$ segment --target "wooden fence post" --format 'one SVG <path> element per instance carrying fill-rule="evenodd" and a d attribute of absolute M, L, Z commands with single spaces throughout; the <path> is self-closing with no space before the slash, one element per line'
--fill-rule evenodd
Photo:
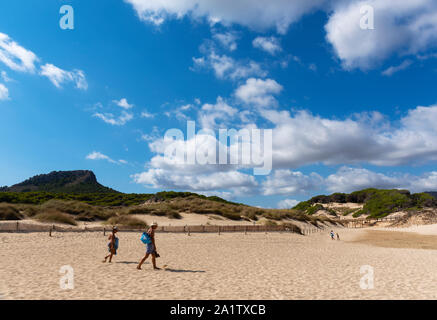
<path fill-rule="evenodd" d="M 106 236 L 106 230 L 104 226 L 103 231 L 103 235 Z"/>
<path fill-rule="evenodd" d="M 190 228 L 188 226 L 188 234 L 186 235 L 190 236 Z"/>
<path fill-rule="evenodd" d="M 222 234 L 220 232 L 220 226 L 218 226 L 218 235 Z"/>
<path fill-rule="evenodd" d="M 19 222 L 17 222 L 16 225 L 16 231 L 19 231 Z"/>

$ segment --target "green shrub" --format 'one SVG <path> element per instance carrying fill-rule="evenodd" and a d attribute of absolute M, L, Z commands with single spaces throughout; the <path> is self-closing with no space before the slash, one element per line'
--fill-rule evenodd
<path fill-rule="evenodd" d="M 432 207 L 436 206 L 437 202 L 437 199 L 435 198 L 431 195 L 427 193 L 416 193 L 418 194 L 413 194 L 412 197 L 414 199 L 415 203 L 418 208 L 431 207 Z"/>
<path fill-rule="evenodd" d="M 306 211 L 306 212 L 308 215 L 312 215 L 316 213 L 316 212 L 320 210 L 324 210 L 324 207 L 320 204 L 316 204 L 316 205 L 309 207 Z"/>
<path fill-rule="evenodd" d="M 411 198 L 404 193 L 402 193 L 397 190 L 379 190 L 373 194 L 371 198 L 367 200 L 363 207 L 363 213 L 371 216 L 372 217 L 383 217 L 389 214 L 412 206 L 414 203 Z"/>
<path fill-rule="evenodd" d="M 337 202 L 341 203 L 348 202 L 364 204 L 362 210 L 350 209 L 350 211 L 341 212 L 344 216 L 353 212 L 353 217 L 358 217 L 363 214 L 378 218 L 383 217 L 391 213 L 401 210 L 418 210 L 425 207 L 437 208 L 437 201 L 432 195 L 425 193 L 412 194 L 407 190 L 387 190 L 372 188 L 362 190 L 353 192 L 351 194 L 335 193 L 329 196 L 322 195 L 311 198 L 310 200 L 301 202 L 292 209 L 294 209 L 309 215 L 313 214 L 321 209 L 319 203 L 328 203 Z M 328 210 L 332 215 L 336 212 Z"/>
<path fill-rule="evenodd" d="M 359 210 L 352 215 L 355 219 L 356 218 L 360 216 L 365 212 L 361 209 L 362 210 Z"/>
<path fill-rule="evenodd" d="M 303 201 L 299 203 L 294 207 L 292 208 L 296 210 L 304 211 L 308 210 L 312 205 L 312 202 L 310 201 Z"/>

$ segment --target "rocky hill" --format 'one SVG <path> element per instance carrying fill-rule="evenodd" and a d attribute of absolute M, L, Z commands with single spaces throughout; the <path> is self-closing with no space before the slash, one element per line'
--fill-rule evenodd
<path fill-rule="evenodd" d="M 96 176 L 92 171 L 84 170 L 77 170 L 75 171 L 54 171 L 48 174 L 43 174 L 37 175 L 13 186 L 0 188 L 0 192 L 37 192 L 41 191 L 45 192 L 64 193 L 118 193 L 114 190 L 104 186 L 97 182 Z"/>

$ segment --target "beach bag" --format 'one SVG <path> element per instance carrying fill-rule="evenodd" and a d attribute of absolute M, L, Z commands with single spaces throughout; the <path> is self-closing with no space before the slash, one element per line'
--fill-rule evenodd
<path fill-rule="evenodd" d="M 141 237 L 141 241 L 145 244 L 149 244 L 151 243 L 151 239 L 149 234 L 147 232 L 143 232 L 142 236 Z"/>
<path fill-rule="evenodd" d="M 117 250 L 118 250 L 119 244 L 119 239 L 117 238 L 115 238 L 114 245 L 114 249 Z M 108 248 L 112 247 L 111 246 L 111 242 L 108 243 Z"/>

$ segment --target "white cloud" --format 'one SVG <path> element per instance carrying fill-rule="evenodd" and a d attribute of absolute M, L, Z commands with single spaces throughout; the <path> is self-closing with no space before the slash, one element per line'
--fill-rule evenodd
<path fill-rule="evenodd" d="M 316 173 L 305 175 L 300 172 L 295 172 L 288 170 L 277 170 L 265 180 L 262 183 L 264 195 L 296 195 L 313 193 L 319 190 L 326 190 L 331 193 L 341 192 L 348 193 L 368 188 L 391 189 L 405 189 L 414 192 L 420 192 L 437 190 L 437 171 L 427 172 L 419 176 L 410 174 L 385 174 L 372 171 L 368 169 L 343 166 L 335 173 L 331 174 L 324 178 Z M 291 203 L 286 199 L 281 207 L 285 208 L 289 208 L 297 204 L 298 201 Z"/>
<path fill-rule="evenodd" d="M 265 77 L 267 73 L 259 64 L 253 61 L 238 61 L 226 55 L 218 55 L 212 50 L 207 57 L 193 58 L 194 66 L 198 68 L 209 68 L 213 70 L 217 78 L 222 79 L 227 79 L 236 80 L 252 76 Z"/>
<path fill-rule="evenodd" d="M 254 39 L 252 43 L 255 48 L 258 48 L 267 52 L 271 54 L 272 55 L 274 55 L 282 50 L 280 43 L 278 38 L 271 36 L 273 37 L 258 37 Z"/>
<path fill-rule="evenodd" d="M 2 71 L 1 73 L 1 77 L 3 80 L 3 81 L 7 83 L 8 82 L 14 82 L 14 80 L 10 78 L 9 77 L 5 71 Z"/>
<path fill-rule="evenodd" d="M 327 34 L 327 40 L 332 44 L 336 54 L 342 61 L 344 68 L 349 69 L 357 68 L 368 69 L 377 65 L 395 53 L 403 55 L 419 53 L 437 45 L 437 2 L 433 0 L 357 0 L 353 1 L 342 1 L 334 10 L 325 27 Z M 370 6 L 374 8 L 374 29 L 361 29 L 360 24 L 363 15 L 359 10 L 364 6 Z"/>
<path fill-rule="evenodd" d="M 412 61 L 410 60 L 404 60 L 400 65 L 396 66 L 392 66 L 388 68 L 382 72 L 382 75 L 387 76 L 391 76 L 395 73 L 406 69 L 412 64 Z"/>
<path fill-rule="evenodd" d="M 133 119 L 133 114 L 125 111 L 122 111 L 120 116 L 118 118 L 113 115 L 114 114 L 108 113 L 94 113 L 94 115 L 93 116 L 98 118 L 104 121 L 104 122 L 112 125 L 121 126 L 125 125 L 127 122 Z"/>
<path fill-rule="evenodd" d="M 76 87 L 77 88 L 83 90 L 87 90 L 88 86 L 85 76 L 84 72 L 80 70 L 66 71 L 57 67 L 52 64 L 47 63 L 41 67 L 40 74 L 47 77 L 57 88 L 61 88 L 63 83 L 70 82 L 74 82 Z"/>
<path fill-rule="evenodd" d="M 351 191 L 368 187 L 393 188 L 404 188 L 416 191 L 436 189 L 437 172 L 432 172 L 420 176 L 376 173 L 366 169 L 343 167 L 335 173 L 324 178 L 315 172 L 307 175 L 293 169 L 301 166 L 314 164 L 337 165 L 364 165 L 391 166 L 421 164 L 437 160 L 437 106 L 417 106 L 399 119 L 388 119 L 378 112 L 371 112 L 353 115 L 344 119 L 319 117 L 306 111 L 280 111 L 267 107 L 277 104 L 274 94 L 278 94 L 282 88 L 278 83 L 270 79 L 251 79 L 247 80 L 236 92 L 235 96 L 243 102 L 258 107 L 251 110 L 250 118 L 244 115 L 245 121 L 238 123 L 233 122 L 240 117 L 238 110 L 219 97 L 215 104 L 204 104 L 198 112 L 198 120 L 201 128 L 217 128 L 231 123 L 239 128 L 250 128 L 255 127 L 254 116 L 268 121 L 273 131 L 273 173 L 266 177 L 260 177 L 255 187 L 241 171 L 248 168 L 238 165 L 214 165 L 186 164 L 185 158 L 168 159 L 164 155 L 164 151 L 169 142 L 161 137 L 150 137 L 149 150 L 155 154 L 147 164 L 147 170 L 134 179 L 146 183 L 149 178 L 155 188 L 188 188 L 192 182 L 190 190 L 206 192 L 214 191 L 214 187 L 221 192 L 273 195 L 288 195 L 303 194 L 323 188 L 332 192 L 343 191 Z M 177 150 L 197 150 L 193 146 L 197 141 L 203 146 L 214 146 L 214 151 L 217 144 L 216 138 L 205 135 L 197 135 L 194 139 L 177 141 Z M 237 184 L 235 179 L 230 187 L 225 181 L 218 181 L 218 187 L 211 181 L 212 177 L 221 178 L 228 176 L 217 173 L 239 172 L 244 175 L 236 175 L 242 184 Z M 180 108 L 191 109 L 194 105 L 189 104 Z"/>
<path fill-rule="evenodd" d="M 144 172 L 133 175 L 133 178 L 136 183 L 143 184 L 149 187 L 158 188 L 194 191 L 194 192 L 203 191 L 219 191 L 224 189 L 229 190 L 233 190 L 235 194 L 245 194 L 252 193 L 257 185 L 257 183 L 253 176 L 236 171 L 220 172 L 197 174 L 188 174 L 185 172 L 178 172 L 173 170 L 153 168 Z"/>
<path fill-rule="evenodd" d="M 103 154 L 99 152 L 93 151 L 93 152 L 87 155 L 86 158 L 86 159 L 91 160 L 104 160 L 108 161 L 112 163 L 113 163 L 117 162 L 115 161 L 106 155 Z"/>
<path fill-rule="evenodd" d="M 375 188 L 389 189 L 402 187 L 402 183 L 400 179 L 394 177 L 390 177 L 383 174 L 374 172 L 366 169 L 359 168 L 341 167 L 337 173 L 328 176 L 325 181 L 327 189 L 332 192 L 345 192 L 347 193 L 372 187 Z"/>
<path fill-rule="evenodd" d="M 141 118 L 153 118 L 155 115 L 151 113 L 149 113 L 149 112 L 145 110 L 141 112 Z"/>
<path fill-rule="evenodd" d="M 34 73 L 36 69 L 36 65 L 40 60 L 33 52 L 21 46 L 7 35 L 0 32 L 0 60 L 11 69 L 15 71 Z M 63 83 L 68 82 L 73 82 L 78 89 L 87 90 L 88 84 L 86 80 L 85 73 L 81 70 L 66 71 L 49 63 L 40 66 L 39 74 L 48 78 L 56 87 L 61 88 Z M 6 72 L 2 70 L 1 75 L 3 81 L 9 82 L 14 81 L 9 78 Z"/>
<path fill-rule="evenodd" d="M 278 0 L 274 1 L 254 0 L 175 0 L 171 1 L 153 0 L 124 0 L 133 5 L 140 19 L 159 25 L 169 18 L 175 18 L 180 19 L 186 16 L 196 19 L 205 18 L 212 24 L 220 23 L 226 26 L 236 23 L 260 31 L 275 27 L 279 33 L 285 34 L 290 24 L 297 21 L 305 14 L 320 9 L 324 10 L 330 14 L 328 22 L 325 27 L 327 34 L 327 39 L 332 45 L 337 56 L 342 61 L 344 68 L 349 69 L 357 68 L 370 69 L 395 53 L 404 54 L 418 54 L 437 45 L 437 4 L 435 0 L 353 0 L 349 1 L 335 0 L 331 1 L 321 0 Z M 375 30 L 364 30 L 360 28 L 360 22 L 363 16 L 360 9 L 365 6 L 370 6 L 374 8 Z M 262 41 L 267 38 L 260 37 L 256 42 L 259 47 L 272 53 L 276 47 Z"/>
<path fill-rule="evenodd" d="M 220 170 L 225 171 L 234 170 L 236 166 L 229 166 L 225 165 L 221 166 L 214 164 L 196 165 L 198 164 L 188 164 L 184 155 L 185 151 L 187 151 L 187 158 L 202 153 L 202 150 L 216 150 L 217 144 L 217 140 L 213 137 L 209 135 L 196 134 L 194 137 L 188 140 L 178 140 L 176 141 L 167 137 L 159 137 L 148 144 L 150 151 L 156 154 L 150 161 L 149 164 L 152 168 L 171 170 L 175 172 L 183 172 L 187 175 L 209 173 Z M 171 145 L 175 150 L 182 151 L 175 154 L 176 155 L 169 155 L 165 154 L 166 148 Z"/>
<path fill-rule="evenodd" d="M 151 132 L 147 133 L 141 133 L 141 140 L 149 142 L 155 141 L 160 139 L 160 132 L 158 127 L 157 126 L 153 126 L 153 128 Z"/>
<path fill-rule="evenodd" d="M 305 194 L 310 191 L 316 190 L 320 188 L 323 182 L 323 178 L 319 175 L 315 173 L 309 175 L 305 175 L 299 171 L 283 170 L 275 170 L 273 174 L 269 175 L 263 183 L 263 195 L 286 195 Z"/>
<path fill-rule="evenodd" d="M 4 85 L 0 83 L 0 101 L 3 100 L 9 100 L 9 92 L 8 88 Z"/>
<path fill-rule="evenodd" d="M 0 61 L 6 65 L 13 70 L 18 71 L 25 72 L 29 72 L 33 73 L 35 70 L 35 64 L 38 60 L 38 58 L 32 51 L 28 50 L 21 46 L 10 38 L 7 34 L 0 33 Z"/>
<path fill-rule="evenodd" d="M 118 164 L 126 164 L 129 163 L 125 160 L 117 160 L 119 161 L 114 160 L 108 156 L 104 154 L 103 154 L 100 152 L 94 151 L 92 152 L 86 156 L 86 159 L 89 160 L 103 160 L 107 161 L 111 163 Z"/>
<path fill-rule="evenodd" d="M 390 166 L 414 163 L 418 164 L 437 160 L 437 128 L 435 124 L 437 120 L 437 105 L 428 107 L 419 107 L 409 110 L 408 114 L 393 124 L 387 121 L 378 113 L 368 114 L 364 116 L 356 116 L 342 120 L 322 118 L 311 114 L 305 111 L 298 111 L 292 115 L 287 111 L 264 110 L 259 114 L 273 124 L 273 168 L 294 168 L 304 165 L 319 163 L 328 164 L 343 164 L 366 163 L 382 166 Z"/>
<path fill-rule="evenodd" d="M 133 104 L 129 104 L 126 98 L 123 98 L 119 100 L 113 100 L 114 103 L 118 106 L 122 108 L 127 110 L 132 108 L 134 106 Z"/>
<path fill-rule="evenodd" d="M 418 177 L 415 179 L 411 179 L 409 182 L 409 189 L 415 192 L 432 191 L 436 191 L 437 189 L 437 171 L 434 171 L 423 174 L 422 176 Z"/>
<path fill-rule="evenodd" d="M 421 176 L 417 176 L 409 174 L 402 174 L 388 175 L 371 171 L 367 169 L 359 168 L 342 167 L 334 174 L 330 175 L 325 179 L 325 183 L 328 190 L 332 192 L 345 192 L 347 193 L 368 188 L 395 189 L 406 189 L 415 192 L 432 191 L 437 189 L 437 173 L 436 171 L 425 173 Z"/>
<path fill-rule="evenodd" d="M 259 107 L 270 107 L 275 106 L 277 102 L 273 95 L 281 92 L 283 88 L 281 85 L 274 80 L 270 79 L 262 79 L 248 78 L 246 83 L 237 88 L 235 95 L 238 99 L 247 104 Z"/>
<path fill-rule="evenodd" d="M 310 70 L 316 72 L 317 70 L 317 65 L 313 63 L 310 63 L 308 67 Z"/>
<path fill-rule="evenodd" d="M 277 205 L 279 209 L 287 209 L 292 208 L 297 205 L 300 201 L 292 199 L 285 199 L 280 201 L 279 201 Z"/>
<path fill-rule="evenodd" d="M 235 51 L 237 48 L 237 43 L 238 35 L 234 32 L 227 32 L 223 33 L 215 33 L 213 34 L 213 38 L 217 40 L 222 46 L 230 51 Z"/>
<path fill-rule="evenodd" d="M 196 107 L 192 104 L 185 104 L 173 110 L 170 110 L 163 113 L 168 117 L 176 117 L 177 120 L 184 121 L 191 120 L 190 116 L 187 114 L 190 110 L 194 110 Z M 195 102 L 196 104 L 198 103 L 196 102 Z M 200 104 L 200 99 L 199 102 Z"/>
<path fill-rule="evenodd" d="M 359 114 L 343 119 L 331 119 L 313 115 L 306 111 L 291 112 L 265 108 L 253 109 L 253 116 L 261 117 L 270 122 L 273 133 L 273 173 L 262 182 L 262 193 L 266 195 L 280 194 L 285 195 L 303 194 L 324 185 L 324 180 L 316 173 L 308 175 L 290 170 L 301 166 L 314 164 L 337 165 L 347 165 L 368 164 L 380 166 L 389 166 L 421 164 L 437 160 L 437 106 L 420 106 L 408 111 L 405 116 L 391 121 L 378 112 Z M 326 187 L 332 191 L 342 191 L 348 189 L 361 189 L 368 186 L 389 187 L 403 187 L 420 190 L 419 185 L 405 182 L 420 180 L 411 178 L 399 180 L 397 176 L 386 176 L 376 173 L 368 172 L 363 169 L 349 169 L 345 168 L 327 178 L 332 187 Z M 226 172 L 240 170 L 244 167 L 237 165 L 187 165 L 184 159 L 169 159 L 164 156 L 164 151 L 169 141 L 156 137 L 149 145 L 150 150 L 156 154 L 149 162 L 151 169 L 163 169 L 166 176 L 172 172 L 176 174 L 183 172 L 186 176 L 209 175 L 215 172 Z M 237 124 L 230 121 L 238 118 L 238 111 L 219 97 L 215 104 L 204 104 L 197 114 L 201 128 L 216 128 L 230 123 Z M 257 106 L 271 105 L 271 95 L 272 90 L 262 90 L 263 86 L 254 85 L 255 89 L 239 95 L 242 100 Z M 178 150 L 196 150 L 193 146 L 200 138 L 200 145 L 216 148 L 217 138 L 205 135 L 197 135 L 194 140 L 178 141 Z M 276 92 L 281 91 L 275 82 L 266 86 Z M 247 121 L 238 128 L 252 128 L 254 124 Z M 427 178 L 429 187 L 433 187 L 431 178 Z M 249 85 L 259 79 L 248 80 Z M 263 95 L 270 96 L 267 100 Z M 353 176 L 360 177 L 353 180 Z"/>
<path fill-rule="evenodd" d="M 154 0 L 124 0 L 133 6 L 141 20 L 158 25 L 162 24 L 166 19 L 173 18 L 181 19 L 185 16 L 189 16 L 194 19 L 206 18 L 212 24 L 220 23 L 226 26 L 233 24 L 239 24 L 259 31 L 274 28 L 280 33 L 285 33 L 291 23 L 296 21 L 305 14 L 310 12 L 319 7 L 327 1 L 323 0 L 277 0 L 273 1 L 257 0 L 174 0 L 170 1 Z"/>
<path fill-rule="evenodd" d="M 220 97 L 218 97 L 216 103 L 217 104 L 204 104 L 199 112 L 198 117 L 201 127 L 205 129 L 213 129 L 217 127 L 217 120 L 221 120 L 222 125 L 228 122 L 226 121 L 231 118 L 237 114 L 238 109 L 234 108 L 230 106 Z"/>

